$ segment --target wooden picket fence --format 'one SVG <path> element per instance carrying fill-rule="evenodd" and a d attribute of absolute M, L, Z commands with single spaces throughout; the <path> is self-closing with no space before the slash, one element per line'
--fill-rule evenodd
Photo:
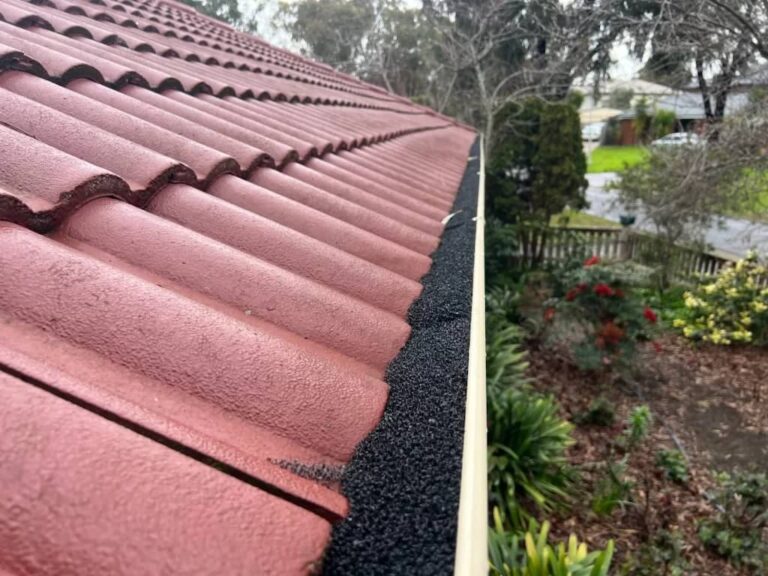
<path fill-rule="evenodd" d="M 540 264 L 552 264 L 587 255 L 595 255 L 606 261 L 623 261 L 630 260 L 643 264 L 651 265 L 658 262 L 663 257 L 672 261 L 670 268 L 674 280 L 685 281 L 700 279 L 718 274 L 721 269 L 739 258 L 722 253 L 714 253 L 677 245 L 671 249 L 665 246 L 653 235 L 629 229 L 586 227 L 572 228 L 558 228 L 552 227 L 547 229 L 535 228 L 521 230 L 518 246 L 511 256 L 516 265 L 525 268 Z M 768 279 L 764 279 L 764 283 L 768 284 Z"/>

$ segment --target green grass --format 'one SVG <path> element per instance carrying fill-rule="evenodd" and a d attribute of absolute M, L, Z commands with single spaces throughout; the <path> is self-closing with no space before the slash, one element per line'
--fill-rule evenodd
<path fill-rule="evenodd" d="M 554 227 L 562 227 L 573 228 L 590 227 L 601 228 L 605 227 L 610 228 L 620 228 L 620 224 L 604 218 L 572 210 L 567 210 L 560 214 L 553 216 L 551 220 L 550 225 Z"/>
<path fill-rule="evenodd" d="M 619 172 L 627 168 L 643 162 L 648 156 L 648 152 L 646 148 L 639 146 L 603 146 L 595 149 L 590 156 L 588 164 L 588 173 L 615 172 Z"/>

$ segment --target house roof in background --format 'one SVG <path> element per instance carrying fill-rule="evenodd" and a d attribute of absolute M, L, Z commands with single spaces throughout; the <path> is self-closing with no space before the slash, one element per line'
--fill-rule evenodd
<path fill-rule="evenodd" d="M 606 96 L 617 90 L 631 90 L 637 95 L 659 96 L 673 94 L 675 90 L 667 86 L 639 79 L 632 79 L 630 80 L 609 80 L 600 84 L 600 94 Z M 574 85 L 574 89 L 586 94 L 591 94 L 594 88 L 593 84 L 585 83 L 586 84 Z"/>
<path fill-rule="evenodd" d="M 338 487 L 338 472 L 382 416 L 388 392 L 383 372 L 410 335 L 406 312 L 419 293 L 464 170 L 475 133 L 421 106 L 236 31 L 173 0 L 42 0 L 39 5 L 17 0 L 0 0 L 0 307 L 0 458 L 0 570 L 13 573 L 156 573 L 162 569 L 208 573 L 304 573 L 317 563 L 327 542 L 331 522 L 346 515 L 348 506 Z"/>
<path fill-rule="evenodd" d="M 579 110 L 580 122 L 583 125 L 594 123 L 604 122 L 610 119 L 621 115 L 622 111 L 617 109 L 607 108 L 594 108 L 590 109 Z"/>
<path fill-rule="evenodd" d="M 705 118 L 704 109 L 700 93 L 684 92 L 680 91 L 672 95 L 661 97 L 649 103 L 650 109 L 663 110 L 674 112 L 677 118 L 681 120 L 701 120 Z M 729 94 L 726 104 L 726 115 L 736 113 L 748 104 L 748 96 L 744 94 L 733 93 Z M 635 118 L 636 114 L 634 109 L 623 112 L 618 119 L 631 119 Z"/>

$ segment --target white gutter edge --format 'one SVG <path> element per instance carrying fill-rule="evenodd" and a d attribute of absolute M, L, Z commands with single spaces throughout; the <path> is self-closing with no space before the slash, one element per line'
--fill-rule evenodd
<path fill-rule="evenodd" d="M 480 146 L 480 165 L 476 223 L 471 323 L 468 365 L 467 389 L 458 526 L 454 576 L 487 576 L 489 567 L 488 555 L 487 443 L 486 394 L 485 302 L 484 245 L 485 164 L 484 146 L 481 135 Z"/>

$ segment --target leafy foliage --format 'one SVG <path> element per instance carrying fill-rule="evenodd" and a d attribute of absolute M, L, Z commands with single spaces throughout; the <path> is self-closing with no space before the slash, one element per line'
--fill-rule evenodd
<path fill-rule="evenodd" d="M 637 343 L 649 339 L 657 319 L 656 313 L 643 305 L 610 266 L 602 265 L 598 258 L 590 258 L 580 267 L 566 275 L 564 284 L 570 287 L 563 297 L 547 304 L 555 307 L 558 315 L 576 325 L 582 335 L 574 339 L 573 356 L 578 366 L 585 371 L 596 371 L 613 367 L 625 368 L 634 359 Z"/>
<path fill-rule="evenodd" d="M 616 507 L 628 505 L 632 502 L 632 491 L 634 484 L 625 477 L 632 453 L 648 436 L 652 422 L 652 416 L 649 408 L 645 404 L 634 408 L 628 416 L 624 432 L 617 440 L 617 444 L 627 452 L 619 461 L 613 461 L 610 457 L 605 463 L 605 473 L 597 485 L 592 502 L 592 509 L 597 515 L 604 516 L 610 515 Z"/>
<path fill-rule="evenodd" d="M 642 143 L 647 141 L 649 137 L 651 128 L 651 124 L 653 117 L 651 112 L 649 109 L 649 104 L 647 98 L 643 96 L 637 100 L 634 107 L 635 117 L 635 130 L 637 139 Z"/>
<path fill-rule="evenodd" d="M 628 458 L 625 457 L 616 462 L 608 461 L 605 467 L 605 473 L 596 486 L 591 505 L 593 512 L 599 516 L 608 516 L 618 507 L 630 503 L 631 499 L 631 491 L 634 486 L 632 482 L 626 480 L 625 475 L 628 464 Z"/>
<path fill-rule="evenodd" d="M 375 17 L 373 0 L 303 0 L 299 2 L 282 4 L 283 18 L 288 22 L 287 27 L 294 41 L 305 43 L 311 56 L 336 68 L 349 72 L 355 71 L 357 67 L 356 59 L 360 56 L 364 48 L 364 38 L 373 25 Z"/>
<path fill-rule="evenodd" d="M 537 99 L 528 99 L 521 103 L 511 101 L 497 115 L 498 130 L 490 156 L 488 175 L 489 210 L 494 216 L 503 222 L 512 223 L 523 221 L 548 225 L 552 216 L 561 212 L 568 206 L 577 210 L 585 207 L 584 195 L 587 184 L 585 177 L 586 160 L 583 152 L 579 119 L 576 108 L 568 102 L 547 103 Z"/>
<path fill-rule="evenodd" d="M 549 523 L 545 521 L 540 528 L 533 521 L 524 536 L 524 548 L 520 542 L 520 537 L 515 533 L 507 532 L 504 528 L 499 511 L 494 509 L 494 525 L 491 529 L 489 537 L 490 559 L 490 574 L 501 576 L 607 576 L 612 560 L 614 548 L 613 541 L 609 541 L 605 550 L 589 553 L 585 543 L 580 543 L 575 535 L 571 535 L 567 544 L 561 543 L 554 547 L 548 543 Z"/>
<path fill-rule="evenodd" d="M 715 281 L 707 283 L 695 291 L 685 294 L 685 309 L 678 319 L 674 320 L 674 326 L 681 329 L 686 337 L 696 340 L 701 340 L 723 345 L 741 342 L 761 345 L 768 344 L 768 288 L 761 288 L 760 281 L 768 276 L 768 267 L 761 265 L 755 253 L 750 253 L 746 258 L 722 270 Z"/>
<path fill-rule="evenodd" d="M 765 538 L 768 527 L 768 477 L 762 473 L 740 473 L 732 475 L 722 474 L 718 476 L 719 487 L 711 496 L 714 503 L 719 510 L 713 518 L 703 521 L 699 528 L 699 536 L 707 547 L 736 565 L 751 568 L 755 574 L 764 574 L 768 567 L 768 543 Z"/>
<path fill-rule="evenodd" d="M 644 544 L 637 553 L 622 570 L 622 574 L 626 576 L 683 576 L 688 574 L 689 565 L 683 552 L 683 538 L 679 533 L 666 530 L 660 530 L 651 541 Z"/>
<path fill-rule="evenodd" d="M 513 282 L 510 273 L 513 268 L 514 258 L 518 244 L 518 227 L 501 221 L 490 215 L 487 220 L 485 244 L 486 254 L 485 263 L 487 284 L 491 286 Z"/>
<path fill-rule="evenodd" d="M 653 138 L 660 138 L 675 131 L 677 120 L 675 113 L 672 111 L 662 110 L 658 110 L 653 116 L 650 127 Z"/>
<path fill-rule="evenodd" d="M 519 387 L 527 383 L 526 371 L 528 367 L 527 354 L 521 347 L 520 343 L 522 330 L 517 326 L 511 324 L 491 332 L 486 347 L 486 362 L 487 384 L 490 395 L 500 394 L 506 389 L 513 387 Z"/>
<path fill-rule="evenodd" d="M 627 420 L 627 425 L 624 434 L 626 446 L 630 449 L 634 448 L 647 438 L 653 419 L 649 408 L 646 404 L 633 408 Z"/>
<path fill-rule="evenodd" d="M 516 528 L 523 529 L 530 515 L 527 508 L 531 505 L 542 511 L 548 511 L 564 501 L 572 477 L 566 464 L 565 451 L 572 442 L 570 425 L 558 416 L 556 403 L 552 398 L 539 395 L 529 389 L 526 371 L 528 366 L 525 352 L 521 349 L 522 331 L 509 317 L 516 303 L 517 294 L 509 288 L 501 287 L 490 290 L 486 300 L 488 321 L 486 370 L 487 374 L 488 398 L 489 487 L 491 501 Z"/>
<path fill-rule="evenodd" d="M 530 517 L 529 505 L 543 512 L 550 511 L 566 502 L 573 475 L 565 457 L 566 450 L 573 442 L 571 435 L 572 426 L 557 415 L 557 402 L 552 398 L 521 389 L 509 388 L 490 399 L 489 414 L 489 482 L 492 502 L 501 509 L 507 519 L 517 528 L 523 528 Z"/>
<path fill-rule="evenodd" d="M 657 453 L 656 464 L 664 473 L 667 478 L 676 483 L 681 484 L 687 483 L 689 479 L 688 467 L 685 458 L 681 452 L 677 450 L 662 450 Z"/>
<path fill-rule="evenodd" d="M 256 32 L 258 27 L 256 16 L 262 10 L 264 5 L 263 1 L 254 2 L 255 6 L 249 13 L 244 12 L 241 7 L 239 0 L 181 0 L 186 4 L 191 6 L 202 13 L 222 21 L 230 23 L 237 28 L 247 32 Z"/>
<path fill-rule="evenodd" d="M 606 427 L 612 426 L 615 421 L 615 413 L 613 405 L 605 398 L 601 396 L 592 401 L 587 410 L 575 416 L 574 421 L 580 425 L 590 425 Z"/>

